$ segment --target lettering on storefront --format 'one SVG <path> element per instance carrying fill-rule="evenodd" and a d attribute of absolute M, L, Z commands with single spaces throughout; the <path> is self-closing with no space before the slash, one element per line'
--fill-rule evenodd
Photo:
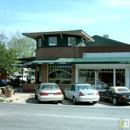
<path fill-rule="evenodd" d="M 130 61 L 120 61 L 119 64 L 130 64 Z"/>

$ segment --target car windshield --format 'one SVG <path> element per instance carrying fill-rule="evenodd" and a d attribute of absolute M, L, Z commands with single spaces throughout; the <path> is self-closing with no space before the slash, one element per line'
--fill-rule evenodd
<path fill-rule="evenodd" d="M 94 88 L 90 85 L 78 85 L 78 90 L 94 90 Z"/>
<path fill-rule="evenodd" d="M 51 90 L 54 89 L 52 90 L 58 89 L 60 88 L 56 85 L 42 85 L 41 88 L 43 90 Z"/>
<path fill-rule="evenodd" d="M 129 89 L 127 88 L 119 88 L 116 90 L 120 93 L 124 93 L 129 92 Z"/>

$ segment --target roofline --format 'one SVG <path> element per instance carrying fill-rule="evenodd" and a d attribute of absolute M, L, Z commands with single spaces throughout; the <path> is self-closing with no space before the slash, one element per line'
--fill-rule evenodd
<path fill-rule="evenodd" d="M 26 33 L 22 33 L 23 35 L 31 38 L 36 39 L 38 37 L 42 36 L 43 37 L 45 35 L 49 35 L 58 34 L 63 35 L 64 34 L 75 35 L 83 37 L 85 39 L 86 39 L 87 42 L 94 42 L 94 39 L 91 37 L 86 33 L 82 30 L 67 30 L 65 31 L 54 31 L 42 32 L 38 32 Z"/>
<path fill-rule="evenodd" d="M 92 38 L 95 37 L 99 37 L 106 40 L 112 41 L 117 43 L 129 45 L 130 44 L 126 43 L 112 39 L 108 37 L 108 38 L 101 36 L 97 35 L 93 35 L 95 36 L 92 36 Z"/>

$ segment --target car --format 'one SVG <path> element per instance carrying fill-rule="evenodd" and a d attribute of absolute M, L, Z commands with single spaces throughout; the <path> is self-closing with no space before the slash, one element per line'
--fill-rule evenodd
<path fill-rule="evenodd" d="M 108 86 L 107 84 L 101 81 L 96 81 L 95 85 L 93 85 L 94 88 L 99 91 L 99 94 L 101 92 L 105 92 L 107 90 Z"/>
<path fill-rule="evenodd" d="M 110 87 L 104 92 L 100 93 L 100 100 L 107 101 L 109 101 L 113 103 L 113 105 L 117 105 L 119 103 L 126 103 L 130 102 L 130 91 L 127 87 L 121 86 L 116 87 L 118 86 L 112 86 L 114 87 Z"/>
<path fill-rule="evenodd" d="M 77 104 L 79 102 L 92 102 L 90 103 L 94 104 L 98 102 L 100 97 L 99 96 L 99 92 L 93 88 L 91 84 L 87 84 L 79 83 L 77 84 L 72 84 L 67 88 L 64 90 L 64 97 L 67 99 L 69 99 L 73 101 L 73 104 Z"/>
<path fill-rule="evenodd" d="M 36 87 L 35 92 L 35 98 L 38 99 L 38 103 L 46 101 L 54 101 L 58 103 L 58 102 L 62 102 L 62 101 L 64 97 L 58 85 L 54 83 L 41 83 L 40 85 Z"/>

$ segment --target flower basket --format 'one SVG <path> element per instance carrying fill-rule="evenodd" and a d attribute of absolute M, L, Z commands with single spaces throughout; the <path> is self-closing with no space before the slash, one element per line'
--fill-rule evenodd
<path fill-rule="evenodd" d="M 7 97 L 12 97 L 14 93 L 14 90 L 12 86 L 7 85 L 4 90 L 6 98 Z"/>

